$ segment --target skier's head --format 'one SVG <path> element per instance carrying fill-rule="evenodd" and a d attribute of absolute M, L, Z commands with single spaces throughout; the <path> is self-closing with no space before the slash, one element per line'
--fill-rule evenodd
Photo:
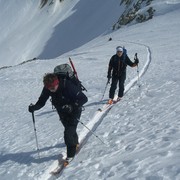
<path fill-rule="evenodd" d="M 45 75 L 43 79 L 43 81 L 45 88 L 49 89 L 51 92 L 56 92 L 57 88 L 58 90 L 59 85 L 59 81 L 57 76 L 53 73 L 49 73 L 45 74 Z"/>
<path fill-rule="evenodd" d="M 123 48 L 121 46 L 117 46 L 116 49 L 116 53 L 120 58 L 122 56 L 123 52 Z"/>

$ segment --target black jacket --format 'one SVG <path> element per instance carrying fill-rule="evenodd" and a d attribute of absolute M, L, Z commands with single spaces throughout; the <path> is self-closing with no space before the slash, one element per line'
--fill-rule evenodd
<path fill-rule="evenodd" d="M 67 105 L 72 105 L 73 109 L 72 114 L 77 113 L 78 113 L 79 110 L 88 100 L 84 93 L 82 93 L 77 86 L 73 84 L 70 80 L 66 80 L 60 79 L 60 83 L 58 88 L 56 92 L 52 92 L 48 90 L 48 89 L 44 87 L 40 96 L 39 99 L 35 105 L 35 109 L 37 110 L 43 107 L 50 96 L 52 99 L 52 104 L 54 105 L 58 112 L 58 114 L 63 116 L 65 115 L 63 111 L 62 106 Z"/>
<path fill-rule="evenodd" d="M 113 69 L 112 76 L 115 77 L 119 77 L 124 73 L 126 73 L 126 69 L 127 65 L 131 66 L 132 67 L 136 65 L 131 61 L 127 55 L 125 55 L 125 58 L 123 54 L 120 58 L 117 54 L 116 54 L 112 56 L 109 63 L 108 72 L 108 77 L 111 77 L 111 72 Z"/>

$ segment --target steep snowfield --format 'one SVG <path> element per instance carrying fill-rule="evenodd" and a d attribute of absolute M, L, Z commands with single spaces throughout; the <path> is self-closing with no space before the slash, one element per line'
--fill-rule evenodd
<path fill-rule="evenodd" d="M 97 179 L 104 180 L 134 179 L 147 180 L 176 180 L 180 179 L 180 101 L 179 93 L 180 87 L 180 67 L 179 63 L 180 59 L 179 49 L 180 39 L 179 33 L 180 23 L 179 19 L 180 15 L 180 3 L 177 1 L 165 1 L 167 5 L 156 4 L 162 13 L 158 14 L 153 20 L 145 23 L 131 26 L 106 35 L 102 35 L 81 47 L 52 60 L 46 61 L 39 60 L 10 68 L 0 70 L 0 117 L 1 121 L 0 130 L 1 139 L 0 146 L 0 180 L 15 179 L 48 179 L 49 168 L 58 157 L 59 154 L 65 152 L 65 146 L 63 142 L 63 128 L 56 113 L 52 111 L 50 102 L 42 109 L 35 113 L 36 125 L 41 158 L 38 160 L 31 114 L 27 111 L 27 107 L 31 102 L 35 102 L 40 94 L 42 87 L 42 76 L 47 72 L 51 72 L 56 65 L 60 63 L 67 62 L 69 55 L 74 61 L 80 78 L 85 86 L 88 90 L 87 95 L 89 99 L 81 119 L 86 125 L 90 125 L 95 112 L 103 104 L 95 104 L 101 98 L 106 82 L 107 65 L 111 56 L 115 51 L 116 45 L 125 45 L 128 50 L 129 57 L 133 59 L 134 53 L 137 52 L 140 60 L 140 70 L 142 70 L 147 61 L 151 60 L 151 63 L 144 75 L 140 80 L 141 88 L 136 85 L 128 91 L 121 102 L 113 107 L 106 115 L 103 119 L 99 119 L 99 124 L 96 128 L 95 132 L 102 140 L 110 146 L 107 147 L 103 144 L 95 137 L 89 136 L 86 143 L 72 163 L 63 173 L 58 179 L 71 180 L 82 180 L 86 179 L 91 180 Z M 126 85 L 137 75 L 136 68 L 132 69 L 128 68 Z M 83 127 L 79 124 L 78 131 L 81 138 L 85 131 Z M 113 41 L 108 41 L 109 37 L 112 37 Z M 108 98 L 108 90 L 105 97 Z M 166 11 L 162 9 L 166 6 Z M 148 46 L 150 51 L 147 51 Z"/>
<path fill-rule="evenodd" d="M 19 0 L 15 1 L 0 1 L 0 22 L 1 26 L 0 31 L 1 35 L 0 44 L 0 66 L 7 66 L 14 65 L 26 60 L 33 59 L 34 57 L 46 59 L 54 58 L 68 51 L 78 47 L 107 31 L 117 19 L 121 11 L 119 4 L 116 0 L 107 1 L 101 0 L 98 1 L 94 0 L 88 1 L 90 0 L 66 0 L 59 3 L 59 0 L 54 1 L 52 5 L 48 6 L 49 3 L 40 10 L 40 6 L 39 1 L 35 0 L 30 1 L 26 0 L 24 1 Z M 100 6 L 102 10 L 99 10 Z"/>
<path fill-rule="evenodd" d="M 44 8 L 40 9 L 40 1 L 34 0 L 30 1 L 26 0 L 24 1 L 18 0 L 16 1 L 0 1 L 0 20 L 1 26 L 0 31 L 1 35 L 0 44 L 0 66 L 5 66 L 14 65 L 26 60 L 32 59 L 35 57 L 37 57 L 44 48 L 48 40 L 52 35 L 54 27 L 60 22 L 67 18 L 70 14 L 71 10 L 77 2 L 79 0 L 71 0 L 60 3 L 57 1 L 53 4 L 49 6 L 45 6 Z"/>

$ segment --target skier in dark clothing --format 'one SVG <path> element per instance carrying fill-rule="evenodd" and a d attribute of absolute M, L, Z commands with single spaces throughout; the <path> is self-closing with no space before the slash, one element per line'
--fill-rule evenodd
<path fill-rule="evenodd" d="M 66 157 L 67 162 L 71 160 L 75 155 L 76 151 L 76 149 L 79 143 L 78 140 L 78 136 L 76 131 L 78 123 L 78 121 L 80 118 L 82 110 L 82 106 L 88 101 L 87 97 L 79 90 L 77 86 L 74 85 L 71 81 L 66 79 L 62 79 L 55 74 L 54 73 L 50 73 L 45 75 L 43 80 L 44 86 L 44 87 L 38 101 L 37 101 L 35 105 L 30 105 L 29 108 L 29 112 L 33 112 L 43 107 L 50 96 L 51 96 L 52 100 L 52 103 L 55 107 L 62 123 L 65 129 L 64 133 L 64 137 L 65 143 L 67 147 L 67 159 Z"/>
<path fill-rule="evenodd" d="M 123 48 L 120 46 L 119 45 L 116 49 L 116 54 L 112 56 L 109 63 L 107 79 L 108 77 L 108 83 L 112 77 L 112 81 L 109 93 L 109 99 L 108 103 L 111 104 L 113 103 L 113 100 L 116 88 L 117 88 L 117 84 L 119 81 L 119 89 L 117 101 L 121 100 L 122 96 L 123 98 L 124 90 L 124 84 L 126 77 L 126 68 L 128 64 L 130 67 L 134 67 L 138 65 L 139 61 L 137 58 L 134 63 L 131 61 L 127 55 L 128 54 L 123 54 Z"/>

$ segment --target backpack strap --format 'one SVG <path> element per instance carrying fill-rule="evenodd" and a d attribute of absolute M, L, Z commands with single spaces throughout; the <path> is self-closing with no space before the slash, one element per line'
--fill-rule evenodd
<path fill-rule="evenodd" d="M 62 78 L 62 76 L 61 76 L 57 74 L 56 74 L 60 83 L 60 88 L 63 89 L 66 87 L 66 77 Z"/>

